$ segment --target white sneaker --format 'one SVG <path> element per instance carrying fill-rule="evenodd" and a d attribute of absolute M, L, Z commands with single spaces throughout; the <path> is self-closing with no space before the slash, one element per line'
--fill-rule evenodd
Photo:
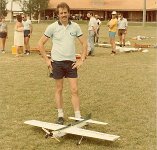
<path fill-rule="evenodd" d="M 30 55 L 30 54 L 29 50 L 26 54 L 26 55 Z"/>

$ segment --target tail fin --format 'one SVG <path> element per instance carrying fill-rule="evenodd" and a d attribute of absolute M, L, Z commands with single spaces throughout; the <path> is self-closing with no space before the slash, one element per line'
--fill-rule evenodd
<path fill-rule="evenodd" d="M 97 121 L 91 119 L 91 113 L 89 114 L 84 118 L 81 118 L 69 117 L 69 119 L 80 121 L 86 121 L 88 123 L 96 124 L 103 125 L 107 125 L 108 123 Z"/>

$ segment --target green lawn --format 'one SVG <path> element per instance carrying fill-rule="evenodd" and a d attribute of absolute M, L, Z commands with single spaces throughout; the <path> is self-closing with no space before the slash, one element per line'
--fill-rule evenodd
<path fill-rule="evenodd" d="M 95 51 L 96 55 L 95 57 L 88 57 L 84 64 L 79 71 L 79 91 L 81 102 L 81 109 L 83 117 L 84 116 L 91 112 L 93 117 L 91 118 L 109 123 L 107 126 L 93 125 L 88 126 L 88 129 L 114 134 L 121 136 L 120 140 L 114 142 L 110 142 L 87 138 L 85 138 L 80 146 L 76 146 L 76 144 L 80 138 L 79 136 L 67 135 L 61 139 L 61 142 L 59 143 L 53 139 L 44 139 L 45 134 L 41 129 L 26 125 L 23 122 L 27 120 L 33 119 L 50 122 L 54 122 L 56 119 L 56 112 L 54 96 L 54 82 L 48 75 L 48 71 L 45 63 L 40 55 L 33 53 L 29 56 L 18 58 L 11 54 L 11 47 L 13 44 L 13 24 L 8 24 L 9 28 L 9 37 L 6 46 L 7 54 L 0 54 L 0 150 L 76 150 L 74 149 L 86 150 L 155 150 L 156 146 L 156 49 L 150 48 L 148 53 L 137 52 L 131 53 L 120 53 L 115 56 L 110 56 L 111 49 L 96 47 Z M 144 27 L 136 26 L 130 26 L 128 32 L 127 38 L 132 44 L 137 43 L 155 44 L 157 39 L 147 39 L 140 41 L 133 41 L 131 38 L 138 35 L 151 36 L 156 36 L 156 28 L 149 26 Z M 67 80 L 65 80 L 64 87 L 64 107 L 66 120 L 66 124 L 69 124 L 68 116 L 73 116 L 73 111 L 70 98 L 69 86 Z M 34 24 L 34 31 L 31 40 L 31 46 L 35 47 L 47 25 L 43 23 L 41 24 Z M 101 28 L 100 42 L 108 41 L 108 32 L 104 23 Z M 82 29 L 87 37 L 87 24 L 81 24 Z M 80 52 L 80 47 L 77 43 L 77 52 Z M 50 48 L 51 42 L 49 42 L 46 47 Z"/>

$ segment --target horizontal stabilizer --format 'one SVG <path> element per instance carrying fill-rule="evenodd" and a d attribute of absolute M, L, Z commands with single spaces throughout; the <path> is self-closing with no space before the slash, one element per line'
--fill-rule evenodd
<path fill-rule="evenodd" d="M 97 121 L 90 119 L 88 120 L 87 120 L 84 122 L 90 123 L 102 125 L 107 125 L 108 123 Z M 69 119 L 80 121 L 81 121 L 85 120 L 81 118 L 69 117 Z"/>

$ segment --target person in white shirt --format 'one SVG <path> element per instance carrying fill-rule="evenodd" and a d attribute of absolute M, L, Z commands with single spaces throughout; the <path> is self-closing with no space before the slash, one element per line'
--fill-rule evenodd
<path fill-rule="evenodd" d="M 95 40 L 94 38 L 95 43 L 98 43 L 99 39 L 99 34 L 101 23 L 101 22 L 98 15 L 95 15 L 96 21 L 97 21 L 96 28 L 97 34 L 95 36 Z"/>
<path fill-rule="evenodd" d="M 69 20 L 70 14 L 70 9 L 68 5 L 64 2 L 57 4 L 57 13 L 59 20 L 49 25 L 46 29 L 43 36 L 41 38 L 38 43 L 38 46 L 41 54 L 45 60 L 49 69 L 53 72 L 52 76 L 55 80 L 55 94 L 56 104 L 58 112 L 58 118 L 56 123 L 58 124 L 62 124 L 64 123 L 63 102 L 63 86 L 64 78 L 68 78 L 69 84 L 70 82 L 71 96 L 71 100 L 72 102 L 75 115 L 76 118 L 81 118 L 80 107 L 80 102 L 79 98 L 78 93 L 77 69 L 81 66 L 83 65 L 87 52 L 87 43 L 85 39 L 84 38 L 82 31 L 80 27 L 77 23 L 74 22 Z M 82 47 L 81 59 L 77 60 L 76 61 L 75 50 L 75 39 L 78 39 Z M 44 46 L 50 38 L 52 38 L 52 42 L 53 44 L 51 54 L 51 60 L 47 57 Z"/>
<path fill-rule="evenodd" d="M 88 12 L 87 15 L 88 18 L 90 18 L 88 25 L 88 56 L 94 56 L 94 38 L 97 33 L 97 22 L 95 17 L 94 17 L 92 12 Z"/>
<path fill-rule="evenodd" d="M 29 42 L 30 36 L 32 33 L 33 28 L 32 25 L 31 20 L 28 19 L 26 14 L 22 14 L 22 22 L 24 26 L 24 40 L 25 50 L 25 54 L 29 55 L 30 53 L 30 46 Z"/>
<path fill-rule="evenodd" d="M 122 13 L 121 12 L 118 16 L 118 34 L 120 42 L 120 47 L 125 46 L 125 39 L 127 31 L 128 23 L 126 18 L 124 18 Z"/>

